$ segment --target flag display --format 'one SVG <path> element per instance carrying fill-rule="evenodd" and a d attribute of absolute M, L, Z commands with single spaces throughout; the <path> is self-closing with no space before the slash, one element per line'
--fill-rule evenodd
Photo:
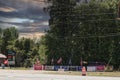
<path fill-rule="evenodd" d="M 61 56 L 57 62 L 59 65 L 62 61 L 62 59 Z"/>
<path fill-rule="evenodd" d="M 69 62 L 69 63 L 67 64 L 72 65 L 72 62 L 70 57 Z"/>

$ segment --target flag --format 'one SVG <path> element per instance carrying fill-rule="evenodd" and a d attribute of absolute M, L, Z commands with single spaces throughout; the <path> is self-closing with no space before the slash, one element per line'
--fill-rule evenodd
<path fill-rule="evenodd" d="M 61 56 L 57 62 L 59 65 L 62 61 L 62 59 Z"/>
<path fill-rule="evenodd" d="M 6 65 L 8 65 L 8 60 L 5 60 L 4 63 Z"/>
<path fill-rule="evenodd" d="M 54 59 L 52 58 L 51 60 L 51 64 L 53 64 L 54 63 Z"/>
<path fill-rule="evenodd" d="M 81 56 L 80 65 L 82 66 L 83 65 L 82 62 L 83 64 L 82 58 Z"/>
<path fill-rule="evenodd" d="M 70 57 L 69 62 L 69 63 L 67 64 L 72 65 L 72 62 Z"/>

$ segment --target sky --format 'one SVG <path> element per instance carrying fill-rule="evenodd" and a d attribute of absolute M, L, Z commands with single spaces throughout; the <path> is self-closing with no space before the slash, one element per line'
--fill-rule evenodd
<path fill-rule="evenodd" d="M 0 0 L 0 28 L 4 29 L 10 27 L 16 27 L 18 30 L 20 34 L 20 37 L 35 37 L 35 36 L 37 37 L 45 34 L 45 30 L 49 29 L 48 22 L 49 18 L 49 14 L 44 12 L 43 9 L 43 8 L 47 6 L 47 3 L 41 2 L 45 0 Z"/>

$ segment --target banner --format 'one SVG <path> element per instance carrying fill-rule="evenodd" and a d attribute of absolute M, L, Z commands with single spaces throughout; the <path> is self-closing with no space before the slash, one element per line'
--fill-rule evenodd
<path fill-rule="evenodd" d="M 34 70 L 44 70 L 46 68 L 42 65 L 36 65 L 35 63 L 34 68 Z"/>
<path fill-rule="evenodd" d="M 105 66 L 96 66 L 96 71 L 104 71 L 105 70 Z"/>
<path fill-rule="evenodd" d="M 74 66 L 69 66 L 69 70 L 71 71 L 75 71 L 78 70 L 78 67 Z"/>
<path fill-rule="evenodd" d="M 96 70 L 96 66 L 87 66 L 87 71 L 91 72 L 95 72 Z"/>
<path fill-rule="evenodd" d="M 54 70 L 57 71 L 59 69 L 64 69 L 66 71 L 81 71 L 82 70 L 82 66 L 54 66 Z"/>
<path fill-rule="evenodd" d="M 54 70 L 57 71 L 58 71 L 59 68 L 60 70 L 60 66 L 54 66 Z"/>
<path fill-rule="evenodd" d="M 82 71 L 82 66 L 78 66 L 77 69 L 77 71 Z"/>
<path fill-rule="evenodd" d="M 54 70 L 54 66 L 45 66 L 45 70 Z"/>
<path fill-rule="evenodd" d="M 69 71 L 69 66 L 62 66 L 62 69 L 66 70 L 64 71 Z"/>
<path fill-rule="evenodd" d="M 9 65 L 15 65 L 15 61 L 9 61 Z"/>

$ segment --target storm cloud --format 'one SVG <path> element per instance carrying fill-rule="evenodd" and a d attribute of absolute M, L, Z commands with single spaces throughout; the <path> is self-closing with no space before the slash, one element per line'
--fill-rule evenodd
<path fill-rule="evenodd" d="M 21 34 L 29 34 L 33 33 L 31 34 L 38 33 L 44 33 L 45 30 L 49 29 L 48 22 L 49 16 L 47 12 L 46 14 L 43 10 L 43 8 L 47 6 L 47 4 L 43 2 L 45 0 L 0 0 L 0 28 L 3 28 L 4 29 L 8 27 L 14 27 L 12 26 L 16 27 Z"/>

